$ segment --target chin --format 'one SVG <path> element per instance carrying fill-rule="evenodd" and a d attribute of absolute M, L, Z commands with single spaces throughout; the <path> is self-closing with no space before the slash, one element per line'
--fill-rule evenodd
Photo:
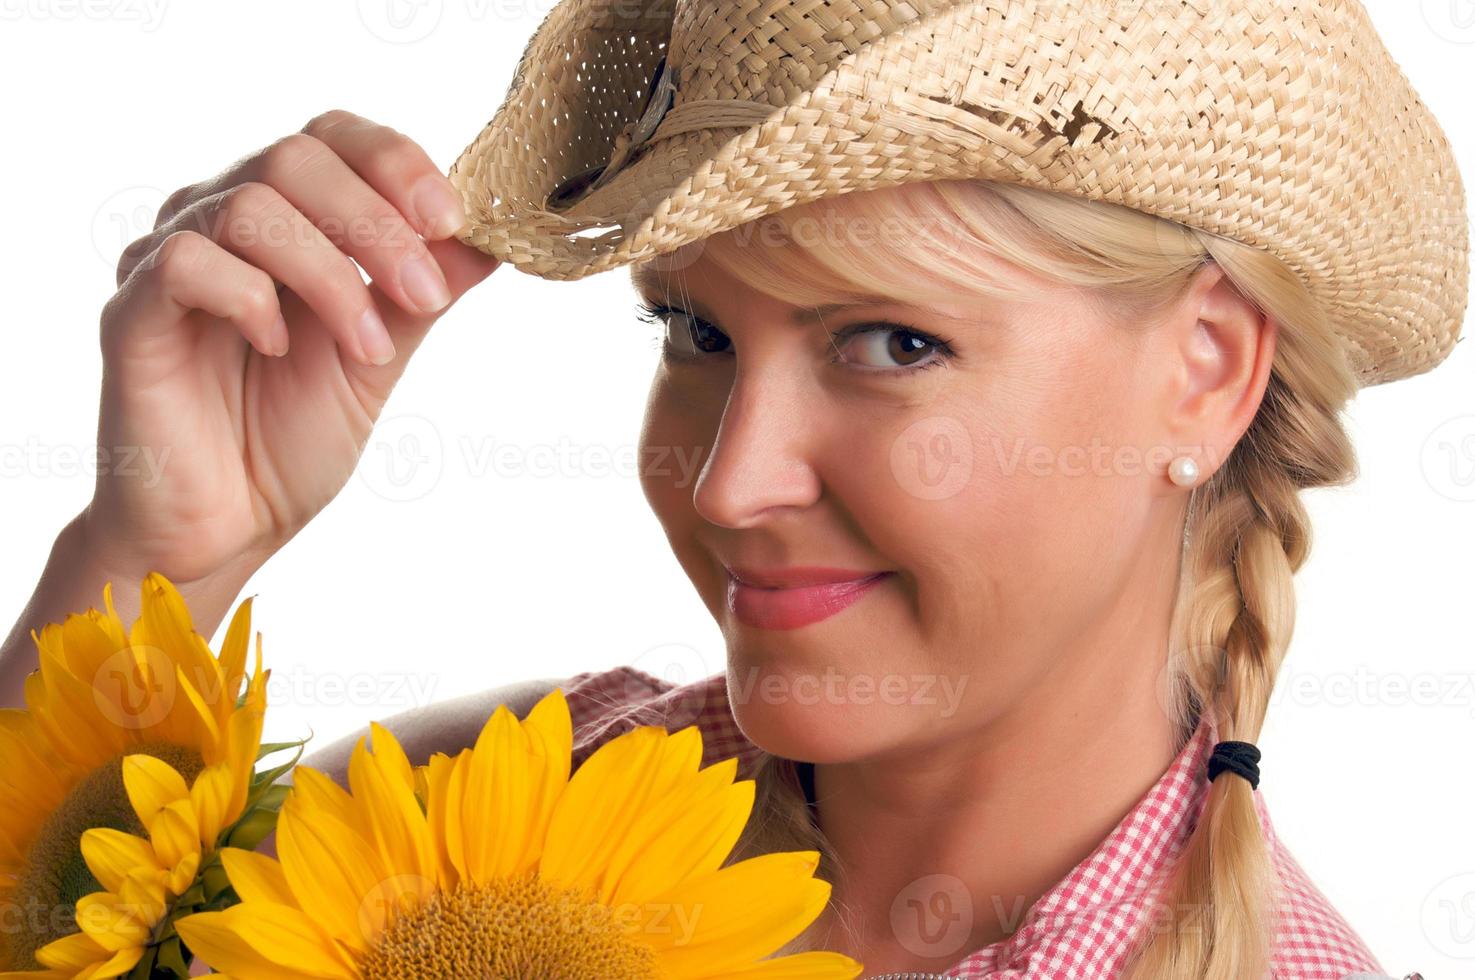
<path fill-rule="evenodd" d="M 748 740 L 770 754 L 817 763 L 849 762 L 863 755 L 880 732 L 874 721 L 874 707 L 846 702 L 843 684 L 825 683 L 826 673 L 801 667 L 756 666 L 737 660 L 728 666 L 728 694 L 735 719 Z"/>

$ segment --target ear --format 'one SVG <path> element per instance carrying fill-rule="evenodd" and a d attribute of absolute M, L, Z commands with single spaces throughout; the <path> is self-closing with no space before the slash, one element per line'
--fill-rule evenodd
<path fill-rule="evenodd" d="M 1279 323 L 1262 312 L 1232 284 L 1219 264 L 1209 261 L 1195 274 L 1187 292 L 1167 323 L 1182 383 L 1174 385 L 1164 429 L 1172 434 L 1175 450 L 1193 454 L 1204 480 L 1218 470 L 1251 423 L 1263 399 L 1275 353 Z"/>

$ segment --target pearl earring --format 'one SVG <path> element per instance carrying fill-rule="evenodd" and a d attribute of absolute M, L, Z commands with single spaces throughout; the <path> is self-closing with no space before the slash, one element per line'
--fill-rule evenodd
<path fill-rule="evenodd" d="M 1197 481 L 1199 474 L 1198 465 L 1192 457 L 1184 455 L 1174 458 L 1169 466 L 1168 475 L 1175 484 L 1181 486 L 1191 486 Z"/>

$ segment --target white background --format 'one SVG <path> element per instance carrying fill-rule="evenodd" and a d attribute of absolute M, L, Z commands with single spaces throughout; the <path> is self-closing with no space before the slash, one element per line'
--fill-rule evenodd
<path fill-rule="evenodd" d="M 655 353 L 655 328 L 637 321 L 625 270 L 572 283 L 549 283 L 505 266 L 436 325 L 389 402 L 358 473 L 331 506 L 248 584 L 275 681 L 268 738 L 296 737 L 312 726 L 318 744 L 419 704 L 514 681 L 628 664 L 681 680 L 722 671 L 722 639 L 669 550 L 638 488 L 632 455 Z M 0 253 L 6 291 L 5 356 L 0 357 L 0 488 L 6 557 L 0 564 L 0 615 L 8 626 L 28 597 L 57 531 L 90 499 L 100 365 L 96 330 L 121 248 L 150 229 L 162 199 L 338 106 L 408 133 L 446 170 L 498 107 L 524 44 L 553 1 L 387 0 L 336 3 L 0 0 L 0 173 L 8 213 Z M 1466 341 L 1433 373 L 1359 394 L 1350 414 L 1363 474 L 1352 488 L 1308 495 L 1316 534 L 1311 559 L 1300 574 L 1297 632 L 1265 730 L 1262 788 L 1282 839 L 1395 975 L 1418 969 L 1428 978 L 1475 976 L 1475 797 L 1469 760 L 1475 737 L 1475 659 L 1470 638 L 1475 517 L 1475 353 Z M 1374 0 L 1368 8 L 1396 58 L 1449 134 L 1469 180 L 1475 155 L 1475 7 L 1467 0 Z"/>

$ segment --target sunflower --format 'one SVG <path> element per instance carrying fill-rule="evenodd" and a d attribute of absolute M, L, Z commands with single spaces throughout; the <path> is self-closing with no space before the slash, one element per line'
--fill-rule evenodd
<path fill-rule="evenodd" d="M 142 582 L 141 616 L 127 631 L 113 608 L 110 582 L 103 589 L 106 612 L 90 609 L 32 633 L 41 662 L 25 683 L 26 709 L 0 712 L 0 912 L 8 926 L 0 932 L 0 977 L 107 978 L 129 972 L 145 955 L 176 898 L 193 889 L 220 837 L 260 802 L 271 787 L 253 773 L 259 754 L 267 672 L 263 671 L 258 633 L 255 673 L 242 692 L 252 599 L 244 599 L 233 616 L 219 658 L 196 631 L 180 593 L 164 576 L 151 572 Z"/>
<path fill-rule="evenodd" d="M 277 823 L 277 860 L 247 849 L 223 848 L 223 866 L 242 903 L 178 920 L 177 931 L 194 954 L 234 980 L 273 980 L 285 976 L 387 980 L 462 977 L 696 980 L 700 978 L 847 980 L 860 975 L 860 962 L 822 950 L 763 960 L 795 936 L 824 909 L 831 885 L 815 877 L 817 851 L 770 853 L 723 866 L 752 810 L 754 781 L 735 781 L 735 757 L 699 770 L 703 741 L 694 725 L 672 734 L 657 726 L 640 726 L 607 742 L 570 776 L 572 735 L 569 710 L 561 690 L 554 689 L 521 720 L 499 705 L 472 747 L 414 768 L 389 730 L 371 724 L 372 750 L 361 738 L 350 758 L 347 791 L 313 768 L 299 767 Z"/>

